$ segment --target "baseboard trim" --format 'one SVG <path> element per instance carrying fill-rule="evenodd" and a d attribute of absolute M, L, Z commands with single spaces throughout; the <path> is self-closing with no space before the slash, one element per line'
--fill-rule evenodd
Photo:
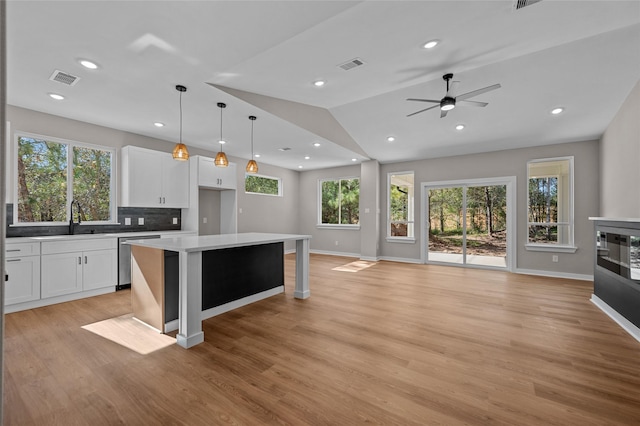
<path fill-rule="evenodd" d="M 360 260 L 365 261 L 373 262 L 377 262 L 381 259 L 378 257 L 360 256 Z"/>
<path fill-rule="evenodd" d="M 201 320 L 205 320 L 255 302 L 262 300 L 280 293 L 284 293 L 285 289 L 284 285 L 258 293 L 212 308 L 202 311 L 201 316 Z M 165 333 L 168 332 L 178 330 L 179 326 L 179 321 L 178 319 L 165 323 Z"/>
<path fill-rule="evenodd" d="M 327 251 L 310 249 L 310 253 L 313 254 L 319 254 L 336 256 L 345 257 L 353 257 L 360 258 L 360 254 L 358 253 L 351 253 L 339 252 Z"/>
<path fill-rule="evenodd" d="M 408 258 L 390 257 L 386 256 L 382 256 L 381 255 L 380 260 L 395 262 L 407 263 L 418 264 L 423 264 L 422 259 Z"/>
<path fill-rule="evenodd" d="M 532 275 L 549 277 L 570 279 L 586 281 L 593 281 L 594 279 L 593 275 L 580 274 L 566 273 L 561 272 L 538 270 L 534 270 L 517 268 L 512 272 L 519 274 Z"/>
<path fill-rule="evenodd" d="M 622 328 L 639 342 L 640 342 L 640 329 L 616 311 L 605 302 L 594 294 L 592 294 L 591 301 L 596 306 L 618 324 Z"/>

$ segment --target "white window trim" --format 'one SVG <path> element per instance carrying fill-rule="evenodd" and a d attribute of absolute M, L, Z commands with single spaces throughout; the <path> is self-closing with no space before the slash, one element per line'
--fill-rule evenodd
<path fill-rule="evenodd" d="M 245 173 L 245 194 L 257 195 L 275 197 L 282 197 L 284 192 L 282 178 L 278 177 L 271 176 L 259 174 L 255 174 Z M 278 182 L 278 194 L 267 194 L 263 193 L 251 192 L 246 191 L 246 178 L 250 176 L 260 177 L 279 181 Z"/>
<path fill-rule="evenodd" d="M 28 132 L 15 131 L 13 141 L 12 165 L 13 171 L 12 181 L 13 197 L 13 223 L 10 227 L 51 226 L 57 226 L 68 225 L 68 221 L 62 222 L 18 222 L 18 151 L 18 141 L 20 137 L 25 137 L 65 144 L 71 147 L 75 146 L 85 148 L 107 151 L 111 152 L 110 200 L 110 214 L 111 220 L 107 221 L 86 221 L 81 223 L 88 225 L 111 225 L 118 224 L 117 219 L 117 194 L 116 184 L 117 162 L 117 151 L 115 147 L 97 145 L 49 136 L 42 135 Z M 72 187 L 67 187 L 67 194 L 66 213 L 67 219 L 70 215 L 70 199 L 73 189 Z M 68 155 L 67 160 L 68 170 L 72 170 L 69 166 L 73 159 Z"/>
<path fill-rule="evenodd" d="M 348 180 L 357 179 L 360 183 L 360 176 L 349 176 L 347 177 L 342 177 L 330 178 L 318 179 L 317 202 L 317 221 L 316 228 L 321 229 L 345 229 L 360 230 L 360 223 L 356 224 L 332 224 L 322 223 L 322 182 L 329 181 L 333 181 Z"/>
<path fill-rule="evenodd" d="M 574 198 L 574 188 L 575 184 L 574 175 L 574 156 L 565 156 L 563 157 L 556 157 L 531 160 L 527 162 L 527 178 L 526 182 L 527 194 L 526 216 L 527 220 L 526 238 L 525 249 L 529 251 L 548 252 L 575 253 L 578 248 L 575 244 Z M 569 191 L 569 221 L 553 223 L 541 223 L 544 225 L 569 225 L 569 244 L 551 243 L 529 243 L 529 226 L 537 224 L 539 222 L 529 222 L 529 165 L 533 163 L 551 162 L 558 161 L 564 161 L 569 160 L 569 176 L 570 180 Z"/>
<path fill-rule="evenodd" d="M 387 223 L 386 242 L 398 242 L 415 243 L 415 191 L 416 191 L 415 178 L 415 171 L 411 170 L 412 171 L 405 171 L 387 172 L 387 179 Z M 414 191 L 412 205 L 413 203 L 412 210 L 413 210 L 409 216 L 413 216 L 414 220 L 412 221 L 401 221 L 409 224 L 413 224 L 414 235 L 405 237 L 401 236 L 391 236 L 391 204 L 390 200 L 391 194 L 391 175 L 401 175 L 403 174 L 412 174 L 414 177 Z"/>

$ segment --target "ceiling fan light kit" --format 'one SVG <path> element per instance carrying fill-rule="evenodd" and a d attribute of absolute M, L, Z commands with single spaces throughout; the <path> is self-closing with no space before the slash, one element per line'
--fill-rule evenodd
<path fill-rule="evenodd" d="M 496 84 L 479 89 L 456 96 L 455 93 L 459 81 L 451 81 L 453 77 L 453 73 L 448 73 L 442 76 L 446 83 L 447 91 L 444 97 L 441 100 L 429 99 L 407 98 L 408 101 L 435 103 L 436 105 L 417 111 L 406 116 L 409 117 L 439 107 L 441 111 L 441 118 L 446 117 L 447 113 L 455 108 L 459 104 L 465 106 L 485 107 L 489 104 L 485 102 L 470 101 L 469 98 L 500 88 L 501 84 Z"/>

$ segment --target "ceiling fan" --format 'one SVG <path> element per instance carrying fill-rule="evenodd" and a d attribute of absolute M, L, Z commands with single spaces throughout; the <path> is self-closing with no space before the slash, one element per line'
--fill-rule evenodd
<path fill-rule="evenodd" d="M 440 117 L 444 118 L 450 110 L 454 109 L 458 102 L 462 105 L 480 107 L 485 107 L 489 103 L 466 100 L 469 98 L 500 88 L 501 84 L 496 84 L 459 95 L 460 96 L 455 96 L 455 90 L 459 82 L 460 81 L 452 81 L 450 86 L 450 81 L 453 77 L 453 73 L 449 73 L 442 76 L 447 85 L 447 91 L 445 95 L 441 100 L 423 99 L 407 98 L 408 101 L 428 102 L 438 104 L 428 108 L 417 111 L 406 116 L 408 117 L 433 109 L 439 107 L 441 111 Z"/>

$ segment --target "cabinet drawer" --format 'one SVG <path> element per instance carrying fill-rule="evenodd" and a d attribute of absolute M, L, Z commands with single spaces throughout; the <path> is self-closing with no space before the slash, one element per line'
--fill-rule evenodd
<path fill-rule="evenodd" d="M 5 250 L 7 259 L 19 257 L 38 255 L 40 254 L 40 243 L 11 243 L 7 240 Z"/>
<path fill-rule="evenodd" d="M 103 238 L 101 239 L 71 240 L 67 241 L 45 242 L 42 243 L 42 255 L 72 252 L 93 250 L 116 249 L 117 247 L 117 238 Z"/>

